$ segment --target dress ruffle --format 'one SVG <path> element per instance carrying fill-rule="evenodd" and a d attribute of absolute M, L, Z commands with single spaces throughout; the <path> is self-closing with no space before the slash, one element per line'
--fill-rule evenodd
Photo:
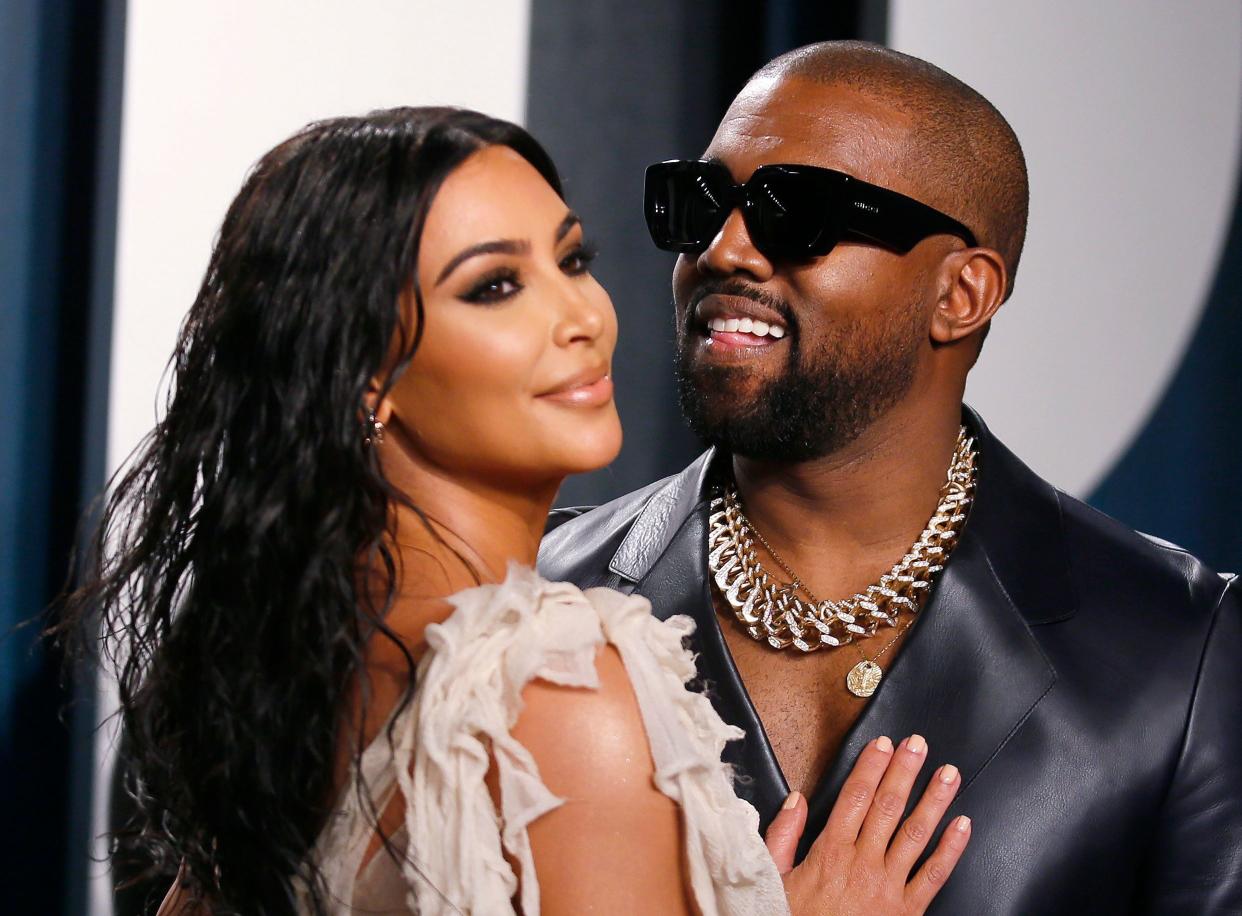
<path fill-rule="evenodd" d="M 703 915 L 744 913 L 771 914 L 788 912 L 783 886 L 759 834 L 759 812 L 738 797 L 732 788 L 731 770 L 720 758 L 727 742 L 745 737 L 742 729 L 723 723 L 706 697 L 686 686 L 697 676 L 693 657 L 683 643 L 696 626 L 689 617 L 678 615 L 661 622 L 652 615 L 648 599 L 607 589 L 592 589 L 585 594 L 602 619 L 607 640 L 618 648 L 638 699 L 655 763 L 654 781 L 658 789 L 681 807 L 686 831 L 687 858 L 694 897 Z"/>
<path fill-rule="evenodd" d="M 539 888 L 527 832 L 528 824 L 564 803 L 544 786 L 533 757 L 510 733 L 522 709 L 522 690 L 535 678 L 566 686 L 599 689 L 595 658 L 604 642 L 615 644 L 633 686 L 652 751 L 655 786 L 682 808 L 692 892 L 704 916 L 788 913 L 782 883 L 758 833 L 758 813 L 733 792 L 729 769 L 720 759 L 726 742 L 742 737 L 742 731 L 721 721 L 707 699 L 685 686 L 695 675 L 694 659 L 682 640 L 694 630 L 688 617 L 657 621 L 645 599 L 601 588 L 583 592 L 571 584 L 547 582 L 531 569 L 512 565 L 503 583 L 469 589 L 449 598 L 455 610 L 444 622 L 427 628 L 428 652 L 418 666 L 415 697 L 361 756 L 362 774 L 379 811 L 399 789 L 405 801 L 406 854 L 402 865 L 409 911 L 427 916 L 450 913 L 511 914 L 518 887 L 524 916 L 539 914 Z M 334 902 L 354 901 L 359 867 L 375 829 L 353 787 L 347 790 L 314 852 Z M 493 759 L 499 779 L 501 809 L 498 813 L 484 780 Z M 521 872 L 520 884 L 505 857 L 506 850 Z"/>

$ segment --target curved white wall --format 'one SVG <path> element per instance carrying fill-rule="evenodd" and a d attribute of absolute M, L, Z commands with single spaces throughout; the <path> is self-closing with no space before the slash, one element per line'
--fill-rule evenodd
<path fill-rule="evenodd" d="M 988 0 L 891 0 L 889 44 L 947 69 L 986 95 L 1009 118 L 1025 148 L 1033 191 L 1029 235 L 1013 297 L 999 315 L 968 389 L 968 399 L 1002 438 L 1040 473 L 1070 492 L 1086 495 L 1105 474 L 1142 426 L 1183 356 L 1217 267 L 1233 205 L 1242 143 L 1242 5 L 1235 0 L 1199 0 L 1191 5 L 1147 0 L 1043 0 L 999 4 Z"/>
<path fill-rule="evenodd" d="M 268 149 L 310 120 L 403 104 L 459 104 L 518 121 L 524 116 L 529 7 L 525 0 L 449 3 L 432 0 L 365 0 L 349 3 L 302 0 L 218 0 L 209 4 L 170 3 L 165 0 L 131 0 L 127 29 L 111 388 L 109 466 L 114 469 L 154 422 L 154 396 L 180 321 L 197 293 L 216 229 L 249 167 Z"/>

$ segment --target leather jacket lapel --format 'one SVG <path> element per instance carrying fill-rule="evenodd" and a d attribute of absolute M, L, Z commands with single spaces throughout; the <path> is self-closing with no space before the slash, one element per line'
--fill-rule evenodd
<path fill-rule="evenodd" d="M 745 736 L 726 745 L 722 758 L 736 769 L 735 791 L 762 813 L 775 812 L 788 794 L 788 787 L 764 730 L 730 655 L 716 618 L 706 576 L 706 502 L 702 499 L 681 518 L 682 522 L 646 575 L 635 585 L 634 592 L 649 599 L 654 614 L 661 619 L 680 614 L 691 617 L 697 626 L 690 642 L 701 673 L 696 688 L 706 694 L 723 720 L 744 730 Z M 765 827 L 770 815 L 764 818 Z"/>
<path fill-rule="evenodd" d="M 799 857 L 804 856 L 812 838 L 818 835 L 845 779 L 866 742 L 884 734 L 896 741 L 914 732 L 926 737 L 932 753 L 911 796 L 912 807 L 941 763 L 952 762 L 962 771 L 963 789 L 954 806 L 969 798 L 969 785 L 1057 680 L 1055 671 L 997 577 L 982 540 L 968 525 L 932 596 L 875 695 L 847 735 L 840 752 L 809 800 L 810 814 Z"/>

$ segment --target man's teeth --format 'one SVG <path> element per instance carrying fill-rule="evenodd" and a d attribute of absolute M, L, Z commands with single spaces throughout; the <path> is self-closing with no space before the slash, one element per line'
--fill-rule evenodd
<path fill-rule="evenodd" d="M 769 336 L 775 339 L 781 339 L 786 332 L 783 326 L 749 318 L 727 318 L 717 317 L 709 320 L 709 328 L 713 331 L 732 333 L 737 332 L 750 334 L 761 337 Z"/>

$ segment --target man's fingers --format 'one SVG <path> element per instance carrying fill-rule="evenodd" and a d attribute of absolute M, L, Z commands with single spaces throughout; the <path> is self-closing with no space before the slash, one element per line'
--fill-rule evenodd
<path fill-rule="evenodd" d="M 890 873 L 904 882 L 924 849 L 961 786 L 961 777 L 956 767 L 948 763 L 937 770 L 915 809 L 898 830 L 889 847 L 886 857 L 886 865 Z"/>
<path fill-rule="evenodd" d="M 780 875 L 785 876 L 793 867 L 797 846 L 804 829 L 808 811 L 807 804 L 801 793 L 794 791 L 788 798 L 769 826 L 765 835 L 765 842 Z"/>
<path fill-rule="evenodd" d="M 907 887 L 906 902 L 911 912 L 922 914 L 951 875 L 969 841 L 971 825 L 968 817 L 960 816 L 952 821 L 941 837 L 936 849 L 919 870 Z"/>
<path fill-rule="evenodd" d="M 859 833 L 858 844 L 860 852 L 882 858 L 905 811 L 912 787 L 927 756 L 927 742 L 917 734 L 906 738 L 897 749 L 881 782 Z"/>
<path fill-rule="evenodd" d="M 876 791 L 893 757 L 893 745 L 888 737 L 882 736 L 869 743 L 863 750 L 846 780 L 827 820 L 824 830 L 816 841 L 816 847 L 822 842 L 848 843 L 852 845 L 857 839 L 859 830 L 871 805 Z"/>

